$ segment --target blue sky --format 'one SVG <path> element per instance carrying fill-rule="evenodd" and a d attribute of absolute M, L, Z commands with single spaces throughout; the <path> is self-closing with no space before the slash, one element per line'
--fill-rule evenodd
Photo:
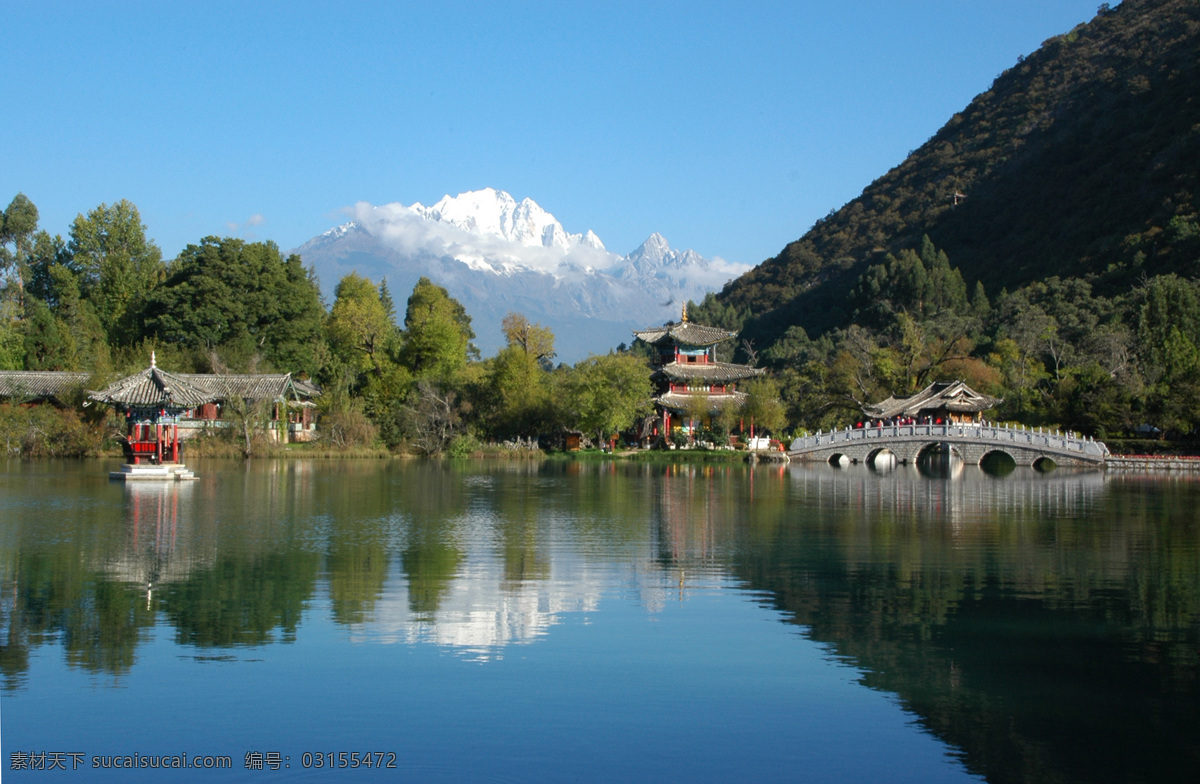
<path fill-rule="evenodd" d="M 0 59 L 5 77 L 0 208 L 22 191 L 39 207 L 42 228 L 65 237 L 75 215 L 123 198 L 132 200 L 167 259 L 208 234 L 274 240 L 286 251 L 346 220 L 345 209 L 357 202 L 431 204 L 442 196 L 489 186 L 535 200 L 575 234 L 591 229 L 615 252 L 628 253 L 656 230 L 677 247 L 752 265 L 772 256 L 919 146 L 998 75 L 1047 39 L 1095 16 L 1097 0 L 797 0 L 782 3 L 678 2 L 528 3 L 522 2 L 250 3 L 0 2 Z"/>

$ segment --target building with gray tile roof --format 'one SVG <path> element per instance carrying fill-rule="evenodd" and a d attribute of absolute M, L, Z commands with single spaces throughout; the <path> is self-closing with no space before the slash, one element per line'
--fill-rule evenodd
<path fill-rule="evenodd" d="M 716 345 L 737 338 L 737 332 L 688 322 L 685 306 L 680 322 L 633 332 L 636 337 L 654 348 L 652 380 L 656 391 L 654 401 L 657 411 L 656 421 L 649 424 L 649 436 L 669 436 L 673 430 L 683 429 L 688 432 L 701 424 L 692 422 L 687 418 L 694 415 L 697 399 L 703 399 L 709 418 L 730 404 L 740 409 L 747 395 L 737 390 L 737 382 L 763 375 L 764 370 L 746 365 L 716 361 Z"/>

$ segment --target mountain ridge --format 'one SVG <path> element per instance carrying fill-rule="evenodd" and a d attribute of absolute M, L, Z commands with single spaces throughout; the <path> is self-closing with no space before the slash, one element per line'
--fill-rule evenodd
<path fill-rule="evenodd" d="M 351 211 L 352 220 L 307 241 L 295 251 L 315 270 L 326 298 L 332 298 L 335 283 L 352 270 L 378 283 L 385 276 L 397 299 L 423 275 L 446 288 L 472 315 L 479 348 L 487 355 L 504 345 L 499 323 L 508 312 L 516 311 L 556 332 L 559 358 L 570 362 L 632 341 L 631 331 L 678 317 L 683 302 L 705 296 L 748 267 L 706 258 L 692 250 L 675 251 L 657 231 L 625 257 L 608 251 L 593 231 L 571 234 L 549 213 L 528 197 L 519 202 L 503 191 L 488 188 L 443 198 L 431 206 L 394 204 L 377 206 L 359 202 Z"/>

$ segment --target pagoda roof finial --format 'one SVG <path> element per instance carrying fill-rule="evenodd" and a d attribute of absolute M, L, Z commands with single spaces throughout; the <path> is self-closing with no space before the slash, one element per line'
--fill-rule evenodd
<path fill-rule="evenodd" d="M 155 352 L 156 351 L 152 350 L 151 355 L 151 368 L 156 368 L 156 359 Z"/>
<path fill-rule="evenodd" d="M 688 323 L 687 307 L 687 303 L 685 302 L 682 307 L 682 323 Z"/>

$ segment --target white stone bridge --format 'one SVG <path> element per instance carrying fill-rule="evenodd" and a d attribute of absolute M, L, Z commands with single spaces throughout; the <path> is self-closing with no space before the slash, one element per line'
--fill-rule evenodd
<path fill-rule="evenodd" d="M 977 465 L 990 454 L 1001 453 L 1010 456 L 1018 466 L 1032 466 L 1047 459 L 1058 465 L 1104 466 L 1110 450 L 1101 442 L 1062 433 L 1035 429 L 1000 427 L 975 423 L 886 425 L 833 431 L 795 439 L 787 452 L 792 460 L 834 462 L 843 456 L 854 462 L 869 463 L 882 453 L 891 453 L 899 463 L 914 464 L 922 453 L 933 448 L 956 456 L 968 464 Z"/>

